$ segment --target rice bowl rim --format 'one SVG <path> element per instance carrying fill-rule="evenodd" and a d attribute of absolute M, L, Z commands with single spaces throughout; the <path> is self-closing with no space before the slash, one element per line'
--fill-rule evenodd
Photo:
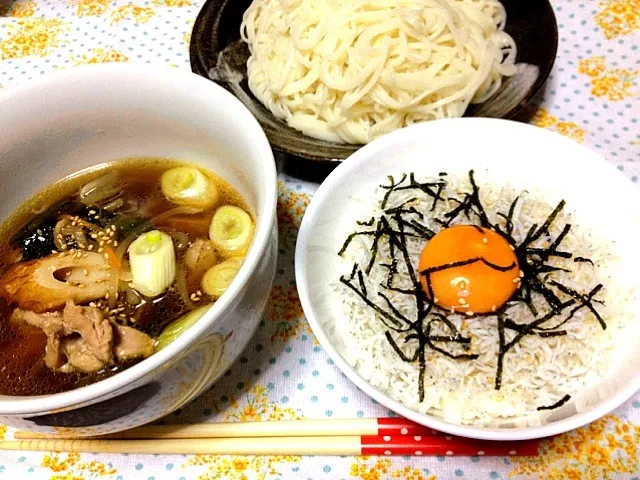
<path fill-rule="evenodd" d="M 321 309 L 313 303 L 310 284 L 316 280 L 308 270 L 308 250 L 316 219 L 322 211 L 325 203 L 335 190 L 353 190 L 348 185 L 361 171 L 365 171 L 368 163 L 377 161 L 382 153 L 386 153 L 390 149 L 401 149 L 409 145 L 419 143 L 429 138 L 464 138 L 464 130 L 481 130 L 503 138 L 511 136 L 527 140 L 527 147 L 534 149 L 543 144 L 556 144 L 573 153 L 565 161 L 573 163 L 583 171 L 595 169 L 608 174 L 612 181 L 608 189 L 625 190 L 624 194 L 633 200 L 628 208 L 640 213 L 640 193 L 632 183 L 606 159 L 587 148 L 556 133 L 530 125 L 506 120 L 483 118 L 457 118 L 421 123 L 387 134 L 366 145 L 348 158 L 327 177 L 313 196 L 303 218 L 299 231 L 295 252 L 295 273 L 298 292 L 305 316 L 321 346 L 346 377 L 365 393 L 385 407 L 412 421 L 446 433 L 476 439 L 510 441 L 540 438 L 563 433 L 588 424 L 609 413 L 626 401 L 640 388 L 640 372 L 634 375 L 631 381 L 618 389 L 595 406 L 573 415 L 541 426 L 503 429 L 472 426 L 450 423 L 433 415 L 419 413 L 379 390 L 362 377 L 341 355 L 323 327 L 323 315 Z M 451 165 L 456 162 L 452 154 Z M 396 172 L 403 168 L 397 167 Z"/>

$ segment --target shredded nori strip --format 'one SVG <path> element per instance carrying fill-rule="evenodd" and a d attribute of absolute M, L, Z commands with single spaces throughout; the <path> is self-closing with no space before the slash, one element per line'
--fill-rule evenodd
<path fill-rule="evenodd" d="M 581 262 L 585 263 L 589 263 L 594 266 L 594 262 L 590 259 L 583 257 L 578 256 L 573 259 L 573 261 L 577 263 Z"/>
<path fill-rule="evenodd" d="M 499 342 L 496 374 L 495 381 L 495 389 L 500 390 L 502 383 L 502 377 L 504 361 L 504 357 L 507 352 L 509 348 L 506 343 L 505 328 L 505 320 L 503 315 L 499 313 L 497 320 L 497 325 Z"/>
<path fill-rule="evenodd" d="M 593 304 L 593 298 L 603 287 L 602 283 L 597 285 L 585 296 L 574 290 L 552 279 L 550 283 L 557 287 L 559 290 L 580 302 L 580 307 L 586 307 L 592 312 L 600 324 L 603 330 L 607 328 L 606 324 Z"/>
<path fill-rule="evenodd" d="M 571 395 L 567 394 L 561 399 L 557 402 L 551 405 L 538 407 L 537 408 L 538 411 L 549 410 L 557 409 L 565 404 L 571 399 Z"/>
<path fill-rule="evenodd" d="M 551 258 L 571 259 L 575 262 L 592 262 L 589 258 L 573 257 L 572 253 L 561 249 L 561 244 L 572 228 L 570 224 L 565 224 L 558 235 L 551 234 L 558 217 L 566 206 L 565 201 L 561 200 L 541 225 L 534 224 L 530 226 L 523 240 L 519 242 L 513 236 L 515 225 L 513 219 L 520 197 L 516 197 L 511 203 L 507 212 L 492 212 L 501 221 L 493 223 L 481 200 L 480 189 L 471 170 L 468 174 L 472 192 L 450 197 L 444 195 L 447 184 L 443 178 L 430 182 L 417 182 L 413 173 L 403 174 L 397 183 L 392 175 L 388 177 L 388 184 L 380 186 L 385 192 L 380 206 L 383 212 L 379 217 L 357 223 L 362 226 L 376 228 L 350 233 L 338 254 L 343 255 L 354 238 L 361 235 L 372 238 L 369 261 L 366 266 L 355 265 L 349 277 L 341 277 L 340 281 L 357 294 L 389 330 L 385 332 L 385 337 L 394 351 L 403 361 L 411 363 L 418 362 L 419 400 L 424 401 L 424 380 L 426 373 L 426 348 L 459 361 L 475 360 L 479 354 L 467 351 L 471 348 L 471 340 L 463 335 L 432 300 L 434 296 L 430 278 L 433 273 L 478 262 L 500 271 L 506 271 L 516 268 L 516 263 L 504 266 L 494 264 L 481 257 L 457 261 L 415 272 L 407 245 L 407 238 L 430 240 L 438 231 L 423 223 L 425 215 L 416 209 L 415 202 L 432 200 L 431 211 L 435 209 L 437 202 L 446 200 L 456 203 L 454 207 L 439 217 L 429 219 L 432 225 L 439 225 L 443 228 L 467 222 L 481 231 L 486 228 L 499 232 L 512 246 L 521 271 L 519 287 L 509 301 L 495 312 L 483 315 L 496 318 L 498 334 L 498 357 L 494 388 L 500 390 L 507 353 L 527 335 L 549 338 L 568 335 L 562 328 L 581 309 L 590 309 L 605 330 L 606 325 L 595 306 L 600 301 L 595 298 L 604 286 L 599 284 L 587 293 L 582 293 L 550 278 L 549 274 L 560 271 L 570 273 L 569 269 L 548 263 Z M 377 294 L 378 302 L 368 296 L 365 279 L 375 264 L 382 240 L 387 245 L 392 261 L 379 265 L 388 270 L 386 278 L 380 286 L 387 291 L 413 298 L 416 308 L 416 319 L 410 319 L 395 306 L 389 296 L 381 292 Z M 508 308 L 519 301 L 527 305 L 533 317 L 532 321 L 520 324 L 507 317 Z M 412 190 L 417 194 L 393 207 L 388 207 L 394 192 Z M 390 331 L 396 332 L 404 342 L 417 341 L 413 354 L 406 354 L 396 341 Z M 403 265 L 412 286 L 400 287 L 394 283 Z M 543 299 L 547 305 L 541 314 L 534 305 L 534 296 Z M 540 407 L 538 410 L 556 408 L 568 400 L 568 396 L 551 407 Z M 539 246 L 536 242 L 543 239 L 548 246 Z M 507 340 L 507 329 L 515 334 Z M 425 279 L 426 293 L 421 283 L 421 277 Z M 436 324 L 442 333 L 433 333 Z M 458 345 L 452 350 L 444 345 Z M 439 177 L 447 176 L 446 172 L 440 172 Z"/>
<path fill-rule="evenodd" d="M 364 226 L 373 226 L 373 225 L 375 222 L 375 217 L 371 217 L 369 220 L 365 221 L 359 221 L 355 222 L 359 225 Z"/>
<path fill-rule="evenodd" d="M 493 269 L 504 272 L 511 270 L 516 267 L 515 263 L 506 266 L 502 266 L 492 263 L 481 257 L 476 257 L 478 258 L 474 258 L 462 261 L 452 262 L 451 263 L 429 268 L 421 271 L 421 274 L 425 275 L 457 267 L 479 262 L 481 262 Z"/>

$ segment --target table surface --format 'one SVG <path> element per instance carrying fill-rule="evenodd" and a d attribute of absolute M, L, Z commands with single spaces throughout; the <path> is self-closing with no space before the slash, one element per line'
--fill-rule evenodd
<path fill-rule="evenodd" d="M 0 472 L 8 478 L 61 479 L 94 478 L 127 479 L 275 479 L 282 478 L 375 480 L 389 478 L 423 479 L 590 478 L 632 478 L 640 472 L 640 397 L 638 393 L 618 410 L 586 427 L 545 442 L 540 458 L 426 458 L 284 457 L 109 455 L 0 452 Z M 391 414 L 362 393 L 341 374 L 314 339 L 300 306 L 294 279 L 293 256 L 297 228 L 317 185 L 280 173 L 278 214 L 281 246 L 278 270 L 268 313 L 242 358 L 213 389 L 167 418 L 166 422 L 244 421 L 328 417 L 377 417 Z M 553 5 L 558 19 L 560 40 L 557 60 L 539 106 L 530 119 L 533 124 L 565 135 L 600 153 L 636 183 L 640 169 L 640 79 L 640 0 L 556 0 Z M 126 61 L 170 65 L 188 70 L 190 32 L 203 0 L 17 0 L 0 0 L 0 88 L 8 89 L 38 77 L 79 64 Z M 8 430 L 0 426 L 0 436 Z"/>

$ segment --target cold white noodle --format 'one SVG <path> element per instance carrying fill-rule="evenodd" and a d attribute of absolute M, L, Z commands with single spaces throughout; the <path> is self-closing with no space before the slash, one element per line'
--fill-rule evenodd
<path fill-rule="evenodd" d="M 252 92 L 274 115 L 309 136 L 336 142 L 366 143 L 387 132 L 426 120 L 462 116 L 470 103 L 482 103 L 500 88 L 503 77 L 515 73 L 516 45 L 511 37 L 503 31 L 506 20 L 505 10 L 498 0 L 255 0 L 244 14 L 241 30 L 242 39 L 248 44 L 251 54 L 247 64 L 249 85 Z"/>

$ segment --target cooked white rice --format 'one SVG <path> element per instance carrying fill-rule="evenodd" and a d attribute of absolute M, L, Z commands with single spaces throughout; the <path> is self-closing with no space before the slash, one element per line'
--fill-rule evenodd
<path fill-rule="evenodd" d="M 631 290 L 616 283 L 612 273 L 618 260 L 611 242 L 579 227 L 570 212 L 572 206 L 568 204 L 551 229 L 552 239 L 558 235 L 567 222 L 573 226 L 559 249 L 593 260 L 594 265 L 555 257 L 548 262 L 571 269 L 571 273 L 555 272 L 548 277 L 585 294 L 600 282 L 605 286 L 596 298 L 604 301 L 606 305 L 597 307 L 608 328 L 604 331 L 593 314 L 583 307 L 563 328 L 568 335 L 548 338 L 527 335 L 505 355 L 501 390 L 494 389 L 499 346 L 496 317 L 467 317 L 457 314 L 447 316 L 464 335 L 472 338 L 470 353 L 480 354 L 477 360 L 454 360 L 426 347 L 427 366 L 424 385 L 424 400 L 419 402 L 418 363 L 407 363 L 396 354 L 385 337 L 386 327 L 373 311 L 350 289 L 336 281 L 336 288 L 341 294 L 343 319 L 328 331 L 338 345 L 349 345 L 340 352 L 358 372 L 374 386 L 412 409 L 437 416 L 451 423 L 498 427 L 542 423 L 544 415 L 536 407 L 553 405 L 568 394 L 573 395 L 599 382 L 612 368 L 613 351 L 624 327 L 633 321 L 633 313 L 625 310 L 619 299 L 630 298 Z M 533 223 L 541 224 L 555 207 L 533 192 L 518 192 L 479 181 L 481 199 L 492 223 L 505 224 L 494 214 L 507 211 L 514 198 L 519 195 L 521 200 L 514 216 L 514 238 L 520 243 Z M 398 309 L 411 319 L 415 319 L 415 305 L 409 297 L 388 291 L 380 286 L 388 271 L 379 265 L 390 261 L 388 243 L 380 242 L 376 263 L 365 281 L 369 299 L 377 299 L 377 291 L 384 291 Z M 393 193 L 387 209 L 417 196 L 423 200 L 412 205 L 426 216 L 421 222 L 436 232 L 442 228 L 431 220 L 456 206 L 452 201 L 440 202 L 432 213 L 429 198 L 412 189 Z M 381 216 L 380 202 L 386 190 L 377 187 L 374 192 L 362 192 L 363 205 L 370 205 L 370 211 L 359 211 L 351 223 L 345 225 L 344 238 L 353 232 L 372 228 L 356 224 L 356 220 L 364 221 Z M 371 236 L 357 236 L 342 257 L 344 276 L 350 275 L 354 262 L 364 267 L 370 259 Z M 471 190 L 468 177 L 447 178 L 447 192 L 457 197 Z M 519 323 L 529 323 L 535 318 L 522 302 L 508 309 L 508 317 Z M 407 244 L 416 269 L 425 240 L 411 238 Z M 402 350 L 411 357 L 417 346 L 417 340 L 404 343 L 404 335 L 389 330 Z M 534 295 L 534 303 L 540 311 L 545 311 L 546 302 Z M 470 223 L 459 217 L 453 224 Z M 515 333 L 506 329 L 507 342 Z M 536 242 L 535 246 L 542 246 L 548 236 Z M 373 300 L 384 308 L 383 300 Z M 559 318 L 544 325 L 557 324 Z M 425 182 L 429 178 L 416 178 Z"/>

